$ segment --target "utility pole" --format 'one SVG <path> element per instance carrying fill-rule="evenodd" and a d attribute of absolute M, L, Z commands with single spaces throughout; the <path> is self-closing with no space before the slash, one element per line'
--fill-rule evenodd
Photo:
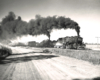
<path fill-rule="evenodd" d="M 100 37 L 96 37 L 97 39 L 97 46 L 99 43 L 99 39 Z"/>

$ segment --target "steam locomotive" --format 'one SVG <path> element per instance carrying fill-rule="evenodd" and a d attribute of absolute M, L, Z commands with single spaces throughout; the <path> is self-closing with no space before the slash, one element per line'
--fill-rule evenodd
<path fill-rule="evenodd" d="M 84 44 L 83 39 L 83 38 L 79 36 L 80 37 L 76 36 L 67 37 L 69 36 L 62 38 L 60 38 L 56 41 L 62 44 L 59 48 L 73 49 L 85 48 L 86 45 Z"/>

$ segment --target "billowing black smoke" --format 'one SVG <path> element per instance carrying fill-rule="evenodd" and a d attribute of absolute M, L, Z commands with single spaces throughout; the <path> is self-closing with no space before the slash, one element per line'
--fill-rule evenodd
<path fill-rule="evenodd" d="M 44 34 L 45 35 L 49 38 L 49 42 L 51 37 L 51 36 L 50 34 L 53 29 L 66 29 L 70 28 L 71 29 L 75 29 L 77 33 L 78 37 L 79 36 L 80 28 L 77 23 L 69 18 L 66 18 L 62 16 L 58 17 L 55 16 L 51 17 L 50 16 L 45 18 L 40 16 L 41 15 L 36 15 L 36 19 L 31 19 L 28 24 L 27 22 L 26 22 L 22 20 L 20 16 L 19 15 L 16 19 L 16 14 L 15 16 L 14 12 L 9 12 L 9 14 L 2 19 L 0 27 L 0 41 L 6 40 L 7 41 L 8 39 L 8 43 L 11 39 L 13 39 L 19 36 L 20 37 L 24 35 L 28 35 L 28 34 L 33 36 L 38 35 Z"/>

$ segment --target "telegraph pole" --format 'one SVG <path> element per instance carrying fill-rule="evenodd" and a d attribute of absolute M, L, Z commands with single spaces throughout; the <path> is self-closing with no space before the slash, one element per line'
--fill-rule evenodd
<path fill-rule="evenodd" d="M 99 39 L 100 37 L 96 37 L 97 39 L 97 46 L 99 43 Z"/>

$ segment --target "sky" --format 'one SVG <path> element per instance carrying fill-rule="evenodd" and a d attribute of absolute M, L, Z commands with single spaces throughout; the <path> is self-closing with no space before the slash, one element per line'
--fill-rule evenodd
<path fill-rule="evenodd" d="M 39 14 L 40 15 L 43 17 L 52 16 L 56 15 L 59 16 L 65 16 L 67 19 L 68 17 L 70 18 L 78 23 L 81 29 L 80 30 L 80 36 L 83 37 L 83 41 L 86 43 L 97 43 L 97 38 L 95 37 L 100 37 L 100 4 L 100 0 L 0 0 L 0 22 L 4 17 L 6 17 L 4 16 L 8 14 L 8 12 L 12 11 L 17 15 L 15 16 L 20 16 L 23 18 L 21 19 L 28 22 L 32 19 L 35 19 L 35 15 Z M 76 35 L 75 30 L 65 30 L 61 29 L 63 30 L 58 31 L 60 30 L 53 30 L 51 34 L 51 40 L 55 40 L 59 38 L 60 37 L 64 37 L 70 34 L 72 36 Z M 32 40 L 36 40 L 36 39 L 40 41 L 43 39 L 47 39 L 47 36 L 44 36 L 42 35 L 38 37 L 33 37 L 32 39 L 32 36 L 28 35 L 21 38 L 17 38 L 18 41 L 24 41 L 24 42 L 31 39 Z M 100 38 L 99 39 L 99 44 L 100 42 Z M 27 39 L 24 38 L 26 37 Z"/>

